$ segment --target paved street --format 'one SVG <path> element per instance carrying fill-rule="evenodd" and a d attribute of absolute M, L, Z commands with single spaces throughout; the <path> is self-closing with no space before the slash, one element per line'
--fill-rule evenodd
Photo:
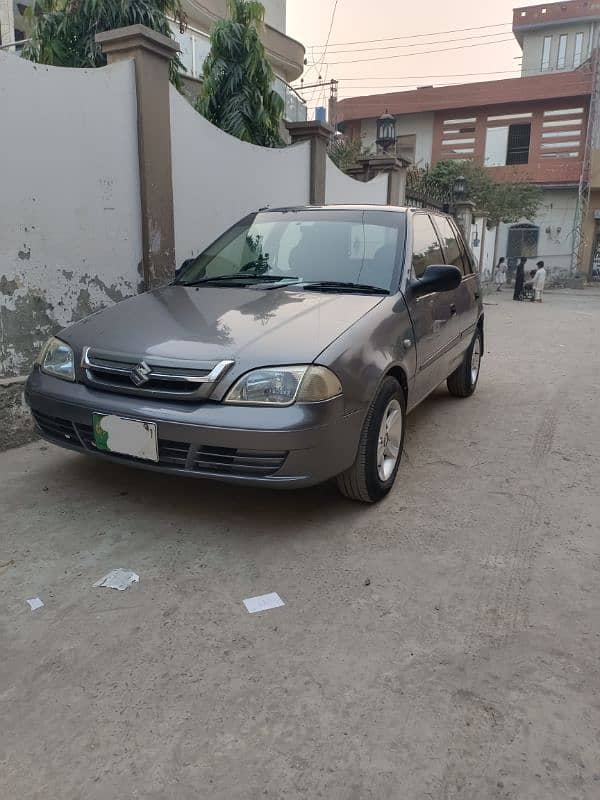
<path fill-rule="evenodd" d="M 39 442 L 0 455 L 0 798 L 59 800 L 243 800 L 325 798 L 332 800 L 592 800 L 600 796 L 599 726 L 600 592 L 600 293 L 566 292 L 547 294 L 543 306 L 512 302 L 508 293 L 488 296 L 486 356 L 479 391 L 470 401 L 452 399 L 442 387 L 410 417 L 406 457 L 395 491 L 383 504 L 369 509 L 342 500 L 331 485 L 294 494 L 239 489 L 206 482 L 153 475 L 92 460 Z M 93 582 L 120 565 L 138 571 L 141 583 L 124 592 L 92 587 Z M 247 614 L 242 599 L 278 591 L 286 606 L 256 615 Z M 37 595 L 46 605 L 33 613 L 25 601 Z"/>

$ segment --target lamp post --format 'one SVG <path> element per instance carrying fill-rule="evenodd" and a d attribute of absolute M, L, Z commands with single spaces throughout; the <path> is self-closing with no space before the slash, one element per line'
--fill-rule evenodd
<path fill-rule="evenodd" d="M 466 193 L 466 178 L 462 175 L 458 175 L 454 182 L 452 191 L 453 199 L 453 212 L 463 232 L 466 242 L 471 243 L 471 238 L 473 218 L 473 212 L 475 207 L 473 203 L 465 199 Z"/>
<path fill-rule="evenodd" d="M 460 202 L 464 200 L 466 189 L 466 178 L 462 175 L 458 175 L 455 179 L 453 187 L 453 198 L 455 202 Z"/>
<path fill-rule="evenodd" d="M 387 112 L 377 119 L 377 135 L 376 142 L 379 152 L 385 154 L 389 153 L 396 143 L 396 124 L 395 117 L 390 114 Z"/>

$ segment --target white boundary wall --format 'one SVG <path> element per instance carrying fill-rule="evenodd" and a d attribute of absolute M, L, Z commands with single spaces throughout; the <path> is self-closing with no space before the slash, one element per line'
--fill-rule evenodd
<path fill-rule="evenodd" d="M 175 89 L 171 88 L 171 123 L 176 260 L 178 266 L 186 259 L 199 253 L 224 231 L 247 214 L 265 206 L 305 205 L 309 203 L 310 144 L 306 142 L 287 148 L 268 149 L 242 142 L 218 129 L 197 113 Z"/>
<path fill-rule="evenodd" d="M 33 64 L 17 56 L 0 52 L 0 150 L 0 374 L 17 374 L 28 370 L 39 345 L 49 334 L 96 309 L 136 292 L 140 278 L 141 245 L 136 96 L 132 61 L 94 70 L 63 69 Z"/>
<path fill-rule="evenodd" d="M 382 173 L 368 182 L 362 182 L 350 177 L 343 172 L 328 158 L 326 168 L 326 201 L 327 205 L 338 204 L 370 204 L 383 205 L 387 204 L 388 176 Z"/>

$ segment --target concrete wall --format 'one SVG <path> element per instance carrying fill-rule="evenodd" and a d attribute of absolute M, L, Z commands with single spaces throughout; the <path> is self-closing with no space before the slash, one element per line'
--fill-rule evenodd
<path fill-rule="evenodd" d="M 396 116 L 396 136 L 403 136 L 416 135 L 414 162 L 417 166 L 424 168 L 432 164 L 432 159 L 434 120 L 434 112 L 426 112 L 428 113 L 399 115 Z M 361 132 L 365 147 L 375 148 L 376 135 L 376 119 L 366 119 L 362 121 Z"/>
<path fill-rule="evenodd" d="M 336 204 L 368 204 L 385 205 L 387 202 L 388 178 L 386 174 L 378 175 L 370 181 L 365 183 L 358 181 L 342 172 L 331 160 L 327 157 L 326 170 L 326 201 L 327 205 Z"/>
<path fill-rule="evenodd" d="M 573 235 L 575 215 L 577 200 L 577 191 L 573 189 L 566 190 L 545 190 L 543 196 L 543 204 L 534 220 L 522 220 L 522 222 L 531 222 L 539 226 L 539 235 L 537 255 L 529 259 L 528 268 L 533 269 L 536 260 L 543 259 L 552 272 L 570 268 L 573 245 Z M 498 257 L 506 255 L 507 242 L 509 226 L 502 224 L 499 227 L 499 236 L 497 253 Z M 550 233 L 545 232 L 549 226 Z"/>
<path fill-rule="evenodd" d="M 482 280 L 487 281 L 491 280 L 493 272 L 494 262 L 494 255 L 497 232 L 496 228 L 489 230 L 487 228 L 487 218 L 475 216 L 470 244 L 477 261 Z"/>
<path fill-rule="evenodd" d="M 136 99 L 132 61 L 97 70 L 72 70 L 35 65 L 12 54 L 0 54 L 0 88 L 2 159 L 0 192 L 0 377 L 26 373 L 39 347 L 49 334 L 97 309 L 136 292 L 140 278 L 138 271 L 141 253 Z"/>
<path fill-rule="evenodd" d="M 177 263 L 197 254 L 229 227 L 245 215 L 264 206 L 302 205 L 309 203 L 310 144 L 306 142 L 288 148 L 267 149 L 242 142 L 219 130 L 198 114 L 173 88 L 171 94 L 172 151 L 176 254 Z"/>

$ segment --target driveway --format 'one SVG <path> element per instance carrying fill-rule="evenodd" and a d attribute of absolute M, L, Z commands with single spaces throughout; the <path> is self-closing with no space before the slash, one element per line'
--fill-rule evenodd
<path fill-rule="evenodd" d="M 150 474 L 85 458 L 39 442 L 0 454 L 0 798 L 59 800 L 244 800 L 324 798 L 328 800 L 489 800 L 594 800 L 600 796 L 598 745 L 600 672 L 600 294 L 557 291 L 541 305 L 512 303 L 508 293 L 488 297 L 486 356 L 479 390 L 471 400 L 452 399 L 442 387 L 410 417 L 406 458 L 393 494 L 380 506 L 365 508 L 341 499 L 332 486 L 282 495 Z M 92 585 L 113 567 L 132 567 L 141 581 L 123 593 Z M 243 599 L 278 591 L 286 606 L 250 616 Z M 32 612 L 25 601 L 38 595 L 46 605 Z"/>

